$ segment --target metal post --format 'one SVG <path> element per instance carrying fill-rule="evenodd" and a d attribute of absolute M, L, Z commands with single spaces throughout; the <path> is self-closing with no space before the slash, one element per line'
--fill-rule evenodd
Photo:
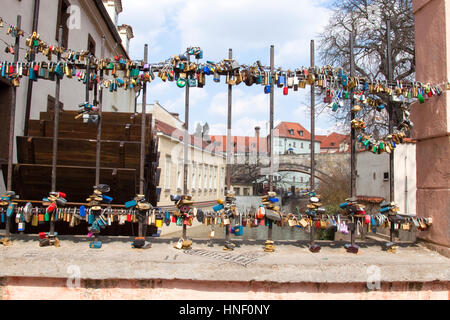
<path fill-rule="evenodd" d="M 391 22 L 388 18 L 386 22 L 387 42 L 387 58 L 388 78 L 388 82 L 391 83 L 394 77 L 393 74 L 392 56 L 391 35 Z M 389 156 L 389 168 L 390 166 L 389 183 L 390 192 L 389 194 L 390 202 L 395 201 L 394 176 L 394 151 L 392 151 Z M 389 134 L 392 134 L 394 125 L 393 120 L 393 111 L 394 105 L 391 98 L 389 99 L 388 108 L 388 122 Z M 390 238 L 390 242 L 393 244 L 395 237 L 394 220 L 395 219 L 391 218 Z"/>
<path fill-rule="evenodd" d="M 270 161 L 269 189 L 272 193 L 274 189 L 273 176 L 274 172 L 273 171 L 273 150 L 274 128 L 274 89 L 275 85 L 273 80 L 271 85 L 270 102 L 270 147 L 269 151 Z M 271 77 L 275 76 L 274 75 L 274 45 L 271 45 L 270 52 L 270 61 Z M 268 231 L 268 241 L 272 241 L 273 238 L 272 233 L 273 224 L 271 220 L 269 220 Z"/>
<path fill-rule="evenodd" d="M 311 181 L 311 191 L 315 191 L 315 85 L 311 83 L 311 177 L 310 175 Z M 315 44 L 314 40 L 311 40 L 310 50 L 311 66 L 313 69 L 315 66 Z"/>
<path fill-rule="evenodd" d="M 26 107 L 25 113 L 24 132 L 24 136 L 28 136 L 28 133 L 29 129 L 28 129 L 30 117 L 31 110 L 32 96 L 34 81 L 29 79 L 28 84 L 27 94 Z M 40 4 L 40 0 L 35 0 L 34 10 L 33 23 L 33 32 L 37 32 L 39 19 Z M 34 61 L 35 59 L 35 49 L 33 48 L 30 55 L 29 61 Z"/>
<path fill-rule="evenodd" d="M 13 87 L 12 90 L 11 104 L 9 141 L 8 160 L 7 186 L 6 184 L 7 191 L 12 191 L 12 175 L 13 169 L 14 147 L 15 125 L 16 103 L 16 99 L 17 91 L 16 87 Z M 16 35 L 15 44 L 14 64 L 17 64 L 19 57 L 20 37 Z M 5 240 L 9 240 L 10 236 L 10 216 L 9 219 L 6 215 Z M 17 17 L 17 27 L 21 29 L 21 17 L 19 14 Z"/>
<path fill-rule="evenodd" d="M 232 85 L 228 84 L 228 116 L 227 139 L 227 192 L 231 192 L 231 162 L 233 155 L 234 157 L 234 152 L 232 152 L 232 148 L 233 144 L 231 142 L 232 137 L 231 133 L 232 129 Z M 226 242 L 230 241 L 230 234 L 229 227 L 225 225 Z M 229 49 L 229 59 L 231 60 L 233 57 L 233 53 L 232 49 Z"/>
<path fill-rule="evenodd" d="M 388 79 L 390 83 L 392 82 L 394 77 L 393 74 L 392 56 L 391 35 L 390 37 L 391 31 L 391 22 L 389 18 L 386 23 L 387 31 L 387 53 Z M 390 157 L 390 200 L 391 202 L 395 201 L 394 177 L 394 152 L 391 152 Z M 393 111 L 394 105 L 390 98 L 388 111 L 389 115 L 389 133 L 392 134 L 393 132 Z"/>
<path fill-rule="evenodd" d="M 102 118 L 103 96 L 103 86 L 100 86 L 99 99 L 99 103 L 98 107 L 99 109 L 98 113 L 99 117 L 97 135 L 97 142 L 96 165 L 96 169 L 95 184 L 97 187 L 100 183 L 100 164 L 101 144 L 101 140 L 102 122 Z M 101 47 L 101 59 L 105 58 L 104 57 L 105 40 L 105 36 L 103 34 L 102 38 Z M 100 81 L 103 81 L 103 77 L 104 71 L 100 69 Z"/>
<path fill-rule="evenodd" d="M 351 197 L 357 197 L 356 186 L 356 160 L 357 162 L 356 155 L 356 131 L 352 126 L 351 133 Z M 354 59 L 354 35 L 353 30 L 350 34 L 350 76 L 353 77 L 355 72 Z M 351 99 L 350 106 L 352 108 L 354 103 L 353 98 L 353 93 L 351 93 L 350 98 Z M 353 121 L 355 118 L 355 113 L 351 111 L 351 120 Z"/>
<path fill-rule="evenodd" d="M 51 188 L 51 192 L 56 192 L 57 167 L 58 140 L 59 136 L 59 124 L 60 112 L 59 108 L 60 100 L 60 79 L 58 75 L 56 77 L 55 95 L 54 116 L 54 124 L 53 145 L 52 168 Z M 55 227 L 54 215 L 57 213 L 52 213 L 50 224 L 50 237 L 54 237 Z M 61 47 L 62 45 L 62 37 L 63 29 L 61 25 L 59 28 L 59 37 L 58 46 Z M 62 54 L 58 53 L 57 62 L 59 62 Z"/>
<path fill-rule="evenodd" d="M 143 90 L 142 107 L 141 142 L 140 168 L 140 185 L 139 192 L 142 196 L 144 193 L 144 181 L 145 159 L 145 153 L 146 131 L 146 114 L 147 92 L 147 84 L 148 83 L 144 82 Z M 140 217 L 139 222 L 138 233 L 139 237 L 143 237 L 143 224 L 142 217 Z M 148 64 L 148 44 L 145 44 L 144 49 L 144 64 Z"/>
<path fill-rule="evenodd" d="M 185 119 L 184 128 L 185 132 L 184 137 L 184 164 L 183 179 L 184 177 L 183 191 L 184 195 L 188 195 L 188 179 L 189 157 L 189 119 L 189 107 L 190 91 L 189 84 L 187 84 L 185 94 Z M 187 226 L 183 223 L 183 239 L 187 241 Z M 190 64 L 190 56 L 188 51 L 187 54 L 187 63 Z"/>

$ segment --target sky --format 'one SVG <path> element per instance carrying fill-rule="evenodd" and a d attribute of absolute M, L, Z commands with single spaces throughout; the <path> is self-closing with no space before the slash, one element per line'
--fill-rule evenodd
<path fill-rule="evenodd" d="M 190 46 L 200 46 L 204 52 L 204 61 L 220 61 L 228 57 L 228 50 L 233 48 L 233 57 L 241 64 L 252 64 L 258 60 L 264 65 L 270 65 L 270 46 L 275 45 L 275 66 L 293 69 L 310 65 L 310 41 L 315 40 L 318 47 L 318 33 L 323 31 L 329 20 L 331 12 L 328 7 L 330 0 L 212 0 L 122 0 L 123 10 L 119 17 L 119 24 L 132 25 L 135 36 L 130 45 L 130 58 L 141 61 L 144 51 L 144 44 L 149 44 L 149 61 L 156 63 L 182 53 Z M 190 132 L 194 131 L 197 123 L 209 123 L 210 135 L 226 135 L 228 100 L 228 87 L 223 76 L 220 83 L 213 82 L 211 77 L 207 77 L 205 88 L 191 88 L 190 93 Z M 259 126 L 263 135 L 267 134 L 269 115 L 269 95 L 264 94 L 263 86 L 255 85 L 248 87 L 244 83 L 233 87 L 233 103 L 232 134 L 240 136 L 254 136 L 254 127 Z M 275 89 L 275 126 L 282 121 L 298 122 L 310 131 L 310 116 L 306 105 L 309 104 L 309 88 L 295 92 L 291 91 L 287 97 L 283 95 L 282 89 Z M 185 97 L 185 90 L 178 88 L 174 82 L 164 83 L 158 78 L 148 86 L 147 97 L 147 104 L 157 101 L 168 110 L 180 114 L 180 118 L 184 121 Z M 325 112 L 316 118 L 316 134 L 328 134 L 339 129 L 335 121 Z M 315 65 L 322 65 L 317 52 Z"/>

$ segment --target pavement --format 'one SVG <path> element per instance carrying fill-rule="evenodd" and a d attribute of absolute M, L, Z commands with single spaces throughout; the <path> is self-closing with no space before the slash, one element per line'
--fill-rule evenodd
<path fill-rule="evenodd" d="M 101 249 L 89 249 L 90 238 L 62 236 L 60 248 L 50 247 L 39 247 L 38 237 L 34 235 L 14 235 L 13 245 L 9 247 L 0 246 L 0 277 L 24 277 L 67 278 L 73 274 L 74 267 L 79 268 L 81 279 L 93 280 L 124 279 L 149 280 L 153 279 L 170 280 L 229 281 L 291 283 L 366 283 L 372 274 L 379 274 L 381 282 L 448 282 L 450 278 L 450 259 L 419 245 L 409 244 L 400 244 L 396 254 L 382 251 L 382 242 L 371 240 L 365 243 L 359 243 L 360 249 L 358 255 L 347 253 L 343 247 L 344 243 L 317 242 L 323 247 L 320 253 L 314 254 L 308 251 L 308 241 L 275 241 L 275 253 L 265 253 L 263 249 L 264 241 L 258 240 L 234 240 L 237 245 L 234 251 L 228 252 L 223 250 L 223 240 L 215 240 L 213 245 L 209 244 L 207 239 L 195 240 L 191 250 L 181 251 L 173 247 L 178 238 L 166 239 L 151 239 L 152 249 L 140 250 L 131 248 L 132 238 L 125 237 L 101 238 L 103 245 Z"/>

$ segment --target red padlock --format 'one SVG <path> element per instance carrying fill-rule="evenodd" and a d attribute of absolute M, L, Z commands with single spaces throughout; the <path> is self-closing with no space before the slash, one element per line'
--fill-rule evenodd
<path fill-rule="evenodd" d="M 286 85 L 286 87 L 284 87 L 284 92 L 283 90 L 284 95 L 288 95 L 289 91 L 289 89 Z"/>
<path fill-rule="evenodd" d="M 368 224 L 368 226 L 371 222 L 371 216 L 369 215 L 365 215 L 364 220 L 365 224 Z"/>
<path fill-rule="evenodd" d="M 59 197 L 64 198 L 66 198 L 67 197 L 65 193 L 59 192 L 58 193 Z"/>
<path fill-rule="evenodd" d="M 47 208 L 47 212 L 50 213 L 51 213 L 56 209 L 56 205 L 55 203 L 51 203 Z"/>
<path fill-rule="evenodd" d="M 40 232 L 39 234 L 39 238 L 42 240 L 47 238 L 46 233 L 44 232 Z"/>
<path fill-rule="evenodd" d="M 131 222 L 132 221 L 132 217 L 131 214 L 128 214 L 127 217 L 127 222 Z"/>
<path fill-rule="evenodd" d="M 316 223 L 316 227 L 317 229 L 321 229 L 321 223 L 319 219 Z"/>
<path fill-rule="evenodd" d="M 172 215 L 172 223 L 176 223 L 177 221 L 177 219 L 175 215 Z"/>

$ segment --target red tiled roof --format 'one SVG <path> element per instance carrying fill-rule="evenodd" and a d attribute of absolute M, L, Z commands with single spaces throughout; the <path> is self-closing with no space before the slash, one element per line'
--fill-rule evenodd
<path fill-rule="evenodd" d="M 321 149 L 339 149 L 342 142 L 345 142 L 350 143 L 350 137 L 349 135 L 345 135 L 339 134 L 334 132 L 324 139 L 321 144 Z"/>
<path fill-rule="evenodd" d="M 325 135 L 316 135 L 315 137 L 317 141 L 321 142 L 321 143 L 328 137 Z"/>
<path fill-rule="evenodd" d="M 176 128 L 166 123 L 159 120 L 155 120 L 155 130 L 180 141 L 184 141 L 184 131 Z M 200 138 L 192 135 L 188 135 L 190 136 L 190 145 L 205 149 L 208 147 L 208 143 Z"/>
<path fill-rule="evenodd" d="M 252 153 L 256 154 L 258 150 L 258 144 L 257 137 L 232 136 L 232 144 L 234 153 Z M 226 153 L 227 147 L 227 136 L 219 135 L 217 136 L 211 136 L 211 142 L 215 144 L 217 152 L 221 152 Z M 261 138 L 260 136 L 259 143 L 259 152 L 262 154 L 268 152 L 267 146 L 268 142 L 266 138 Z"/>
<path fill-rule="evenodd" d="M 311 135 L 309 131 L 304 128 L 303 126 L 298 123 L 288 122 L 281 122 L 275 129 L 279 131 L 279 137 L 286 138 L 296 139 L 305 141 L 309 141 L 311 139 Z M 301 131 L 303 131 L 303 135 L 299 135 Z M 290 133 L 291 130 L 293 134 Z M 316 141 L 320 141 L 318 140 L 316 139 Z"/>

